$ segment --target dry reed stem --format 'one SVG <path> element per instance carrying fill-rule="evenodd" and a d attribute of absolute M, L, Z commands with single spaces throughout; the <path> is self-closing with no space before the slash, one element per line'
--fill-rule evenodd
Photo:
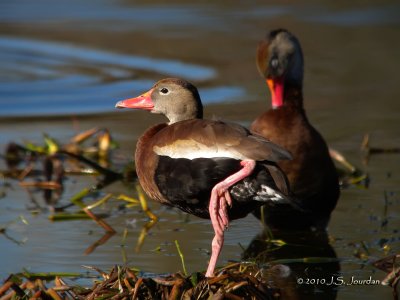
<path fill-rule="evenodd" d="M 133 300 L 135 300 L 137 297 L 139 293 L 139 288 L 143 281 L 143 278 L 139 278 L 136 283 L 134 289 L 134 293 L 132 297 Z"/>

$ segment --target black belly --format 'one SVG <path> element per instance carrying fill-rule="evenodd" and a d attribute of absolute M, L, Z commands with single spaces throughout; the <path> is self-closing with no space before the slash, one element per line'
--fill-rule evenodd
<path fill-rule="evenodd" d="M 212 188 L 218 183 L 241 169 L 240 160 L 225 158 L 198 158 L 193 160 L 181 158 L 175 159 L 165 156 L 160 156 L 157 168 L 155 174 L 155 181 L 162 195 L 169 201 L 169 205 L 176 207 L 188 213 L 204 218 L 209 218 L 209 212 L 208 207 Z M 267 185 L 271 187 L 276 188 L 269 172 L 262 163 L 258 163 L 253 173 L 247 178 L 240 181 L 230 188 L 231 197 L 233 202 L 232 207 L 228 209 L 229 219 L 242 218 L 263 204 L 260 200 L 260 194 L 256 194 L 262 189 L 262 185 Z"/>

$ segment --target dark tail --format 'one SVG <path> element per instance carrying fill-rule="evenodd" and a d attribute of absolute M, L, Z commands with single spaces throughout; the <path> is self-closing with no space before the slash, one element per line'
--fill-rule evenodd
<path fill-rule="evenodd" d="M 275 164 L 268 163 L 263 163 L 264 167 L 267 169 L 275 184 L 278 190 L 274 190 L 277 195 L 276 198 L 280 198 L 275 201 L 272 199 L 266 199 L 264 202 L 276 203 L 277 205 L 282 204 L 288 204 L 298 211 L 302 211 L 307 212 L 303 207 L 302 209 L 301 203 L 291 194 L 289 182 L 286 176 L 279 166 Z"/>

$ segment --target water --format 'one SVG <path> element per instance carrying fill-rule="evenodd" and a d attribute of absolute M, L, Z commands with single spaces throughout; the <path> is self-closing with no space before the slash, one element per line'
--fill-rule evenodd
<path fill-rule="evenodd" d="M 29 39 L 13 38 L 2 36 L 0 40 L 0 59 L 4 62 L 1 76 L 4 81 L 0 84 L 2 109 L 0 116 L 4 117 L 29 115 L 34 116 L 81 114 L 90 114 L 104 112 L 108 112 L 112 106 L 112 100 L 134 92 L 138 93 L 152 86 L 154 80 L 144 79 L 140 72 L 148 72 L 173 77 L 182 77 L 192 80 L 202 81 L 212 79 L 216 75 L 214 69 L 176 61 L 118 54 L 74 46 L 68 44 L 47 42 Z M 218 102 L 244 94 L 243 88 L 237 87 L 218 86 L 204 89 L 202 93 L 206 103 Z"/>
<path fill-rule="evenodd" d="M 382 279 L 385 274 L 371 266 L 371 261 L 399 251 L 400 156 L 396 154 L 372 156 L 367 166 L 363 165 L 359 147 L 364 133 L 371 133 L 371 146 L 388 148 L 400 146 L 400 112 L 398 80 L 400 41 L 398 37 L 400 6 L 396 1 L 372 2 L 360 5 L 344 2 L 313 2 L 272 5 L 259 1 L 249 3 L 240 1 L 211 3 L 204 1 L 193 4 L 174 2 L 90 1 L 59 1 L 55 4 L 51 1 L 4 1 L 0 3 L 0 140 L 1 153 L 9 141 L 42 143 L 42 134 L 46 132 L 60 141 L 67 141 L 76 132 L 96 126 L 108 128 L 121 147 L 115 154 L 124 161 L 129 161 L 137 138 L 147 127 L 163 119 L 143 112 L 123 112 L 113 110 L 118 100 L 140 94 L 162 77 L 181 76 L 194 82 L 200 89 L 207 117 L 220 117 L 247 125 L 270 105 L 265 85 L 256 71 L 254 61 L 255 47 L 268 28 L 286 27 L 300 38 L 305 56 L 305 105 L 310 119 L 332 146 L 369 174 L 372 182 L 367 190 L 353 187 L 344 190 L 329 227 L 329 237 L 281 236 L 298 244 L 266 256 L 265 260 L 311 256 L 338 257 L 339 263 L 308 265 L 309 276 L 329 276 L 340 268 L 343 279 Z M 7 194 L 0 199 L 0 227 L 7 227 L 6 234 L 0 235 L 0 279 L 26 268 L 31 271 L 87 272 L 80 265 L 94 265 L 106 270 L 115 264 L 127 264 L 150 273 L 175 272 L 181 268 L 174 241 L 179 240 L 189 272 L 206 268 L 213 233 L 209 222 L 151 203 L 151 208 L 162 219 L 149 232 L 140 251 L 135 252 L 138 237 L 147 219 L 139 207 L 120 211 L 115 201 L 99 210 L 109 215 L 106 221 L 118 232 L 86 256 L 84 252 L 104 235 L 104 231 L 90 220 L 51 222 L 47 217 L 51 214 L 40 192 L 30 195 L 13 180 L 1 180 L 0 187 Z M 256 236 L 263 237 L 262 228 L 253 216 L 231 223 L 220 261 L 239 260 L 246 250 L 258 251 Z M 360 299 L 385 299 L 391 296 L 390 288 L 379 285 L 342 285 L 332 289 L 325 286 L 303 286 L 295 290 L 309 300 L 310 288 L 315 298 Z M 67 204 L 71 196 L 95 181 L 90 177 L 70 176 L 59 205 Z M 106 188 L 105 192 L 132 194 L 132 186 L 116 183 Z M 291 263 L 292 270 L 304 270 L 305 265 Z M 354 254 L 365 252 L 364 246 L 369 252 L 365 260 Z M 125 229 L 129 232 L 125 242 L 122 236 Z M 28 226 L 21 221 L 20 216 L 26 219 Z"/>

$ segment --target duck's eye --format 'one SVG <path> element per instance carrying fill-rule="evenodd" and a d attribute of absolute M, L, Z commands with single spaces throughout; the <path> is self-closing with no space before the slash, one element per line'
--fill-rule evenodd
<path fill-rule="evenodd" d="M 168 94 L 169 92 L 169 90 L 168 89 L 164 87 L 165 88 L 161 88 L 160 93 L 163 94 Z"/>
<path fill-rule="evenodd" d="M 275 58 L 272 58 L 270 63 L 272 68 L 276 69 L 278 67 L 279 63 L 279 62 L 278 58 L 274 57 Z"/>

